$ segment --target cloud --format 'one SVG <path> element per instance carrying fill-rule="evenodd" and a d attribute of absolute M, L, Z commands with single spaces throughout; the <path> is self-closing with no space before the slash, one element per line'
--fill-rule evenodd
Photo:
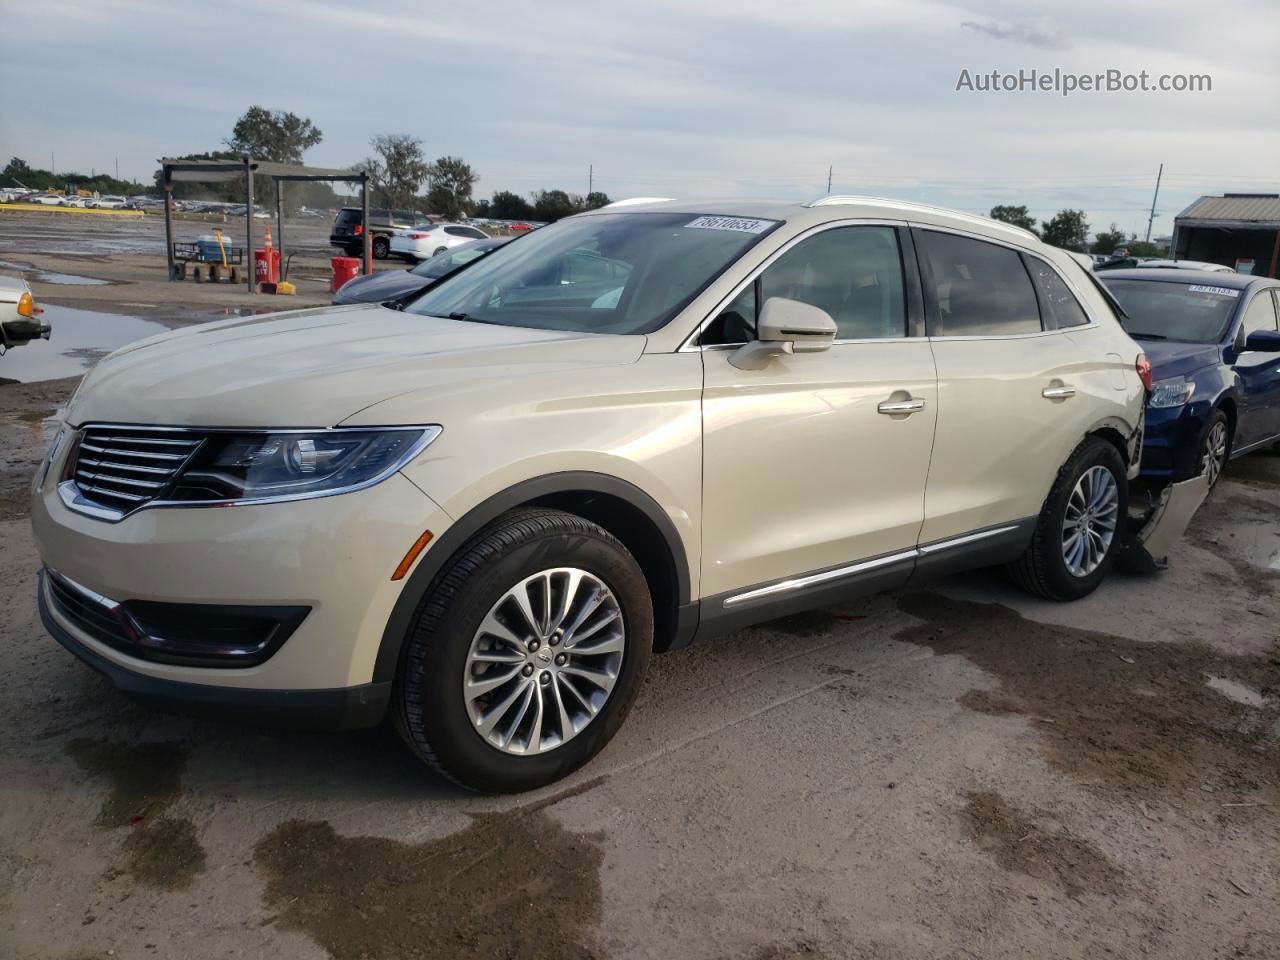
<path fill-rule="evenodd" d="M 963 21 L 960 26 L 986 35 L 997 40 L 1007 40 L 1017 43 L 1045 49 L 1066 49 L 1070 46 L 1064 30 L 1056 24 L 1046 21 L 1017 21 L 1005 27 L 992 20 L 982 23 L 974 21 Z"/>

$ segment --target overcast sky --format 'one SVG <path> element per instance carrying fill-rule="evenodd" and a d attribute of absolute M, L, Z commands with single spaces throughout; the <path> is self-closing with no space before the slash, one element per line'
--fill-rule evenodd
<path fill-rule="evenodd" d="M 828 165 L 834 166 L 833 191 L 921 200 L 984 213 L 995 203 L 1028 204 L 1042 220 L 1064 206 L 1084 208 L 1095 230 L 1113 222 L 1142 234 L 1158 164 L 1166 165 L 1155 235 L 1170 233 L 1173 215 L 1200 193 L 1280 191 L 1280 5 L 1273 0 L 1214 3 L 1155 0 L 1047 2 L 896 0 L 892 3 L 729 0 L 654 0 L 650 2 L 431 3 L 391 0 L 365 5 L 337 0 L 230 0 L 190 5 L 160 0 L 0 0 L 5 50 L 0 66 L 0 164 L 14 154 L 39 167 L 110 170 L 149 180 L 158 157 L 217 148 L 243 110 L 254 103 L 307 115 L 325 134 L 307 161 L 342 166 L 364 157 L 373 133 L 409 133 L 420 137 L 429 156 L 460 155 L 481 174 L 477 195 L 558 187 L 583 194 L 592 163 L 596 188 L 613 195 L 738 196 L 808 199 L 825 192 Z M 955 90 L 961 75 L 1021 69 L 1211 74 L 1212 93 L 980 93 Z"/>

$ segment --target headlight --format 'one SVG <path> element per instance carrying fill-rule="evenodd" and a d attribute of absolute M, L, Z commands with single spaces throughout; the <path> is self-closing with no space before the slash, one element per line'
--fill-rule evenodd
<path fill-rule="evenodd" d="M 1194 393 L 1194 383 L 1182 378 L 1175 378 L 1156 382 L 1153 386 L 1148 405 L 1152 408 L 1171 408 L 1185 405 Z"/>
<path fill-rule="evenodd" d="M 297 499 L 347 492 L 373 485 L 400 469 L 441 433 L 440 426 L 346 430 L 210 433 L 182 470 L 165 500 L 238 502 L 274 499 Z"/>

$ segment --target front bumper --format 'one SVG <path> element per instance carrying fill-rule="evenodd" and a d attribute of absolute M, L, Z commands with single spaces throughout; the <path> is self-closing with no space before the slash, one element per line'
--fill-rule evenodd
<path fill-rule="evenodd" d="M 390 580 L 396 565 L 425 529 L 437 537 L 451 525 L 448 516 L 403 475 L 397 474 L 363 491 L 312 500 L 234 507 L 154 507 L 140 510 L 113 524 L 69 510 L 50 481 L 33 495 L 31 511 L 33 533 L 43 562 L 73 584 L 120 603 L 152 601 L 163 604 L 311 608 L 284 642 L 261 663 L 207 666 L 149 660 L 104 642 L 50 603 L 42 586 L 42 614 L 54 637 L 128 690 L 177 690 L 177 699 L 193 702 L 338 702 L 374 695 L 335 693 L 370 687 L 384 629 L 404 583 Z"/>
<path fill-rule="evenodd" d="M 131 670 L 88 646 L 63 625 L 52 613 L 47 576 L 42 572 L 39 579 L 38 598 L 39 613 L 46 629 L 64 647 L 92 668 L 105 675 L 121 691 L 149 701 L 194 712 L 209 712 L 244 720 L 277 723 L 293 727 L 337 730 L 375 726 L 385 714 L 391 698 L 392 683 L 370 683 L 347 688 L 312 690 L 277 690 L 224 687 L 159 678 Z"/>
<path fill-rule="evenodd" d="M 1179 407 L 1146 409 L 1141 470 L 1141 476 L 1160 479 L 1180 481 L 1200 474 L 1199 445 L 1206 416 L 1211 407 L 1201 403 L 1191 403 Z"/>

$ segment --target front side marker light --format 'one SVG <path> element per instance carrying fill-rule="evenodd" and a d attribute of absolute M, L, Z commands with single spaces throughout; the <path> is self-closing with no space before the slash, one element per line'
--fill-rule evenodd
<path fill-rule="evenodd" d="M 391 580 L 398 581 L 404 578 L 418 557 L 434 537 L 430 530 L 426 530 L 413 544 L 400 562 L 393 573 Z"/>

